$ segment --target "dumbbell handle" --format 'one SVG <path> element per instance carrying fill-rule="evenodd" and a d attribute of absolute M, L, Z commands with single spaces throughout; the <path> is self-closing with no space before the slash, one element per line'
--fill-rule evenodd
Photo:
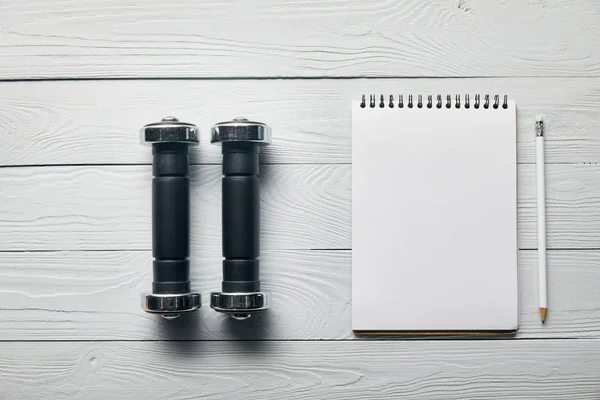
<path fill-rule="evenodd" d="M 190 288 L 189 274 L 190 270 L 189 260 L 190 252 L 190 196 L 188 170 L 189 166 L 189 145 L 185 143 L 155 143 L 153 147 L 152 215 L 153 249 L 154 260 L 153 265 L 153 292 L 157 294 L 163 294 L 190 293 Z"/>
<path fill-rule="evenodd" d="M 226 142 L 222 144 L 223 162 L 222 199 L 222 223 L 223 269 L 222 292 L 260 292 L 259 269 L 260 227 L 259 204 L 259 159 L 260 145 L 252 142 Z"/>

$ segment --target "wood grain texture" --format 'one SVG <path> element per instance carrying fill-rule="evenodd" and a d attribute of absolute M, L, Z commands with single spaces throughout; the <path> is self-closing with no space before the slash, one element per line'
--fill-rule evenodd
<path fill-rule="evenodd" d="M 63 166 L 48 168 L 0 168 L 0 222 L 0 250 L 120 250 L 151 249 L 151 166 Z M 351 249 L 351 165 L 266 165 L 262 167 L 261 220 L 262 248 L 266 250 L 281 249 Z M 547 248 L 600 248 L 600 165 L 549 165 L 547 169 Z M 221 247 L 221 167 L 216 165 L 192 167 L 191 172 L 192 205 L 191 210 L 192 247 L 201 254 L 210 254 Z M 519 246 L 523 249 L 535 249 L 537 245 L 535 177 L 535 165 L 520 165 L 518 202 Z"/>
<path fill-rule="evenodd" d="M 8 168 L 0 169 L 0 204 L 4 204 L 0 211 L 0 250 L 113 249 L 151 249 L 151 166 L 96 167 Z M 350 248 L 350 165 L 279 165 L 263 167 L 261 171 L 261 249 Z M 221 166 L 212 165 L 191 168 L 191 239 L 193 248 L 203 254 L 210 254 L 221 250 Z"/>
<path fill-rule="evenodd" d="M 600 399 L 600 164 L 600 107 L 600 4 L 587 0 L 508 0 L 300 1 L 296 0 L 216 1 L 101 0 L 48 2 L 0 1 L 0 390 L 0 398 L 47 399 L 194 399 L 199 398 L 380 399 Z M 501 340 L 425 340 L 421 337 L 354 336 L 351 328 L 351 129 L 350 100 L 364 93 L 506 93 L 518 103 L 519 247 L 536 248 L 533 119 L 543 113 L 546 125 L 548 255 L 550 310 L 546 325 L 541 324 L 537 313 L 536 250 L 522 250 L 519 255 L 520 331 Z M 272 298 L 272 309 L 241 324 L 209 309 L 208 293 L 220 285 L 220 148 L 208 145 L 209 126 L 240 115 L 267 122 L 274 127 L 274 143 L 263 153 L 261 279 Z M 201 126 L 202 144 L 192 154 L 192 184 L 192 282 L 206 303 L 200 312 L 169 322 L 141 310 L 141 293 L 149 291 L 151 278 L 150 149 L 138 145 L 138 128 L 170 114 Z M 430 79 L 313 79 L 329 77 L 426 77 Z M 307 79 L 237 79 L 250 77 Z"/>
<path fill-rule="evenodd" d="M 4 2 L 0 7 L 3 17 L 0 23 L 0 75 L 5 79 L 142 77 L 229 77 L 414 76 L 598 76 L 600 72 L 600 8 L 596 2 L 585 0 L 528 1 L 420 0 L 393 1 L 385 0 L 370 1 L 356 0 L 342 2 L 261 0 L 250 3 L 242 1 L 179 1 L 166 7 L 162 1 L 108 0 L 47 2 L 27 1 Z"/>
<path fill-rule="evenodd" d="M 221 257 L 218 253 L 211 256 L 193 251 L 191 278 L 194 290 L 201 292 L 204 305 L 199 311 L 174 321 L 167 321 L 155 315 L 144 313 L 141 307 L 141 295 L 151 289 L 152 267 L 150 251 L 140 252 L 90 252 L 0 253 L 0 337 L 5 340 L 140 339 L 190 339 L 201 340 L 346 338 L 350 333 L 350 252 L 295 251 L 261 252 L 261 273 L 262 289 L 270 293 L 272 309 L 243 323 L 231 319 L 210 309 L 208 292 L 219 290 L 221 283 Z"/>
<path fill-rule="evenodd" d="M 322 342 L 243 342 L 233 343 L 161 342 L 131 343 L 115 342 L 61 343 L 0 343 L 0 379 L 3 383 L 3 392 L 25 399 L 130 399 L 134 398 L 171 400 L 241 398 L 248 399 L 282 398 L 289 399 L 394 399 L 403 398 L 435 400 L 463 399 L 598 399 L 600 392 L 600 347 L 597 340 L 547 340 L 543 341 L 411 342 L 384 343 L 348 342 L 344 343 Z"/>
<path fill-rule="evenodd" d="M 351 163 L 351 119 L 350 102 L 364 93 L 469 93 L 506 93 L 516 100 L 518 107 L 518 159 L 520 163 L 535 163 L 534 117 L 543 113 L 546 125 L 546 162 L 551 163 L 600 163 L 600 137 L 597 133 L 600 116 L 600 78 L 580 79 L 449 79 L 335 80 L 230 80 L 206 81 L 184 80 L 150 81 L 20 82 L 0 83 L 0 165 L 83 164 L 151 164 L 151 150 L 139 144 L 138 130 L 141 126 L 171 114 L 184 120 L 198 124 L 202 131 L 201 145 L 192 150 L 192 163 L 208 164 L 221 163 L 220 148 L 208 144 L 211 124 L 241 115 L 268 123 L 274 128 L 274 143 L 265 149 L 263 161 L 267 163 Z M 399 128 L 397 134 L 411 134 Z"/>
<path fill-rule="evenodd" d="M 243 323 L 229 319 L 208 308 L 208 293 L 220 288 L 221 273 L 219 253 L 212 256 L 196 252 L 192 254 L 192 281 L 194 289 L 202 293 L 204 306 L 191 316 L 170 321 L 142 312 L 141 295 L 151 289 L 151 252 L 109 251 L 87 251 L 79 252 L 0 252 L 0 337 L 4 340 L 183 340 L 324 340 L 357 339 L 371 340 L 377 337 L 354 336 L 351 330 L 351 251 L 266 251 L 261 255 L 261 279 L 263 289 L 271 294 L 272 306 L 270 310 Z M 519 260 L 520 326 L 516 338 L 600 338 L 600 306 L 598 300 L 600 281 L 600 251 L 548 251 L 550 310 L 545 326 L 540 323 L 537 302 L 537 260 L 535 251 L 521 251 Z"/>

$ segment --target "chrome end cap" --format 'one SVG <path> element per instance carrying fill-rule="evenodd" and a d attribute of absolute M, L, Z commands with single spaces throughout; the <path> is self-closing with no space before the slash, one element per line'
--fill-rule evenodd
<path fill-rule="evenodd" d="M 194 311 L 201 307 L 201 295 L 198 293 L 185 293 L 183 294 L 148 294 L 144 296 L 144 311 L 151 313 L 164 314 L 179 314 Z"/>
<path fill-rule="evenodd" d="M 199 143 L 199 128 L 195 125 L 190 123 L 180 122 L 176 117 L 165 117 L 162 121 L 146 125 L 140 130 L 140 142 L 144 145 L 150 145 L 158 143 L 186 143 L 191 145 L 195 145 Z"/>
<path fill-rule="evenodd" d="M 252 142 L 267 145 L 272 143 L 272 132 L 270 127 L 265 123 L 250 121 L 248 119 L 240 117 L 230 121 L 218 123 L 213 126 L 211 130 L 211 143 L 216 144 L 226 142 Z"/>
<path fill-rule="evenodd" d="M 269 297 L 267 293 L 263 292 L 251 292 L 245 293 L 239 292 L 235 293 L 213 292 L 211 295 L 211 308 L 219 312 L 227 313 L 238 316 L 245 315 L 249 313 L 257 312 L 265 310 L 269 308 Z M 238 319 L 246 319 L 244 318 L 235 318 Z"/>

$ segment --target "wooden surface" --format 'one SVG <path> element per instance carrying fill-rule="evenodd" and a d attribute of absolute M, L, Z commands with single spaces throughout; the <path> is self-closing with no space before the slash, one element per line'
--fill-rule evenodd
<path fill-rule="evenodd" d="M 2 186 L 0 198 L 4 205 L 0 211 L 0 236 L 1 250 L 151 250 L 151 166 L 72 166 L 1 168 Z M 351 249 L 351 165 L 343 164 L 264 165 L 261 171 L 261 248 L 265 250 L 276 249 Z M 578 249 L 600 248 L 600 216 L 597 203 L 600 199 L 600 164 L 556 164 L 547 167 L 547 248 L 561 249 L 570 248 Z M 191 216 L 192 247 L 201 254 L 220 252 L 221 167 L 217 165 L 192 167 L 190 172 L 192 197 Z M 535 165 L 523 164 L 518 168 L 519 182 L 518 201 L 519 245 L 521 249 L 536 249 L 536 214 Z"/>
<path fill-rule="evenodd" d="M 508 1 L 436 0 L 318 1 L 314 0 L 178 1 L 99 0 L 48 2 L 0 0 L 0 345 L 0 399 L 170 399 L 225 398 L 346 399 L 350 398 L 485 399 L 600 399 L 600 4 L 590 0 Z M 363 94 L 508 93 L 518 105 L 520 330 L 515 336 L 441 337 L 356 336 L 351 332 L 351 101 Z M 262 242 L 261 281 L 273 298 L 271 310 L 244 323 L 227 319 L 208 308 L 208 293 L 220 286 L 220 150 L 207 142 L 211 124 L 242 115 L 271 124 L 275 140 L 262 156 L 261 182 Z M 139 145 L 138 128 L 167 114 L 200 125 L 203 143 L 192 151 L 192 276 L 194 288 L 203 293 L 204 306 L 194 315 L 169 322 L 141 311 L 141 295 L 151 287 L 150 149 Z M 537 306 L 534 116 L 543 113 L 546 127 L 549 316 L 545 325 L 540 324 Z"/>
<path fill-rule="evenodd" d="M 181 400 L 202 398 L 285 399 L 394 399 L 405 398 L 431 400 L 472 399 L 597 399 L 600 388 L 600 349 L 595 340 L 545 340 L 541 341 L 494 341 L 382 342 L 126 342 L 94 342 L 46 343 L 0 343 L 0 376 L 3 391 L 24 399 L 64 398 L 75 399 L 158 399 Z M 24 359 L 23 351 L 31 356 Z"/>
<path fill-rule="evenodd" d="M 265 315 L 255 316 L 243 325 L 227 319 L 204 306 L 191 317 L 169 322 L 144 313 L 141 308 L 140 294 L 149 290 L 151 282 L 151 251 L 80 251 L 0 252 L 0 275 L 3 279 L 0 295 L 0 336 L 5 340 L 243 340 L 275 339 L 280 340 L 303 340 L 374 339 L 354 335 L 351 330 L 351 252 L 347 250 L 278 250 L 262 252 L 261 274 L 264 290 L 271 293 L 273 306 Z M 541 325 L 537 306 L 537 251 L 521 251 L 519 257 L 520 327 L 515 339 L 554 338 L 600 338 L 600 309 L 598 305 L 598 291 L 600 287 L 599 250 L 550 250 L 548 256 L 551 312 L 545 325 Z M 193 285 L 207 302 L 209 292 L 220 288 L 220 254 L 208 256 L 194 250 L 192 277 Z"/>
<path fill-rule="evenodd" d="M 0 74 L 11 79 L 142 77 L 267 77 L 458 76 L 597 76 L 600 72 L 600 5 L 594 0 L 507 1 L 447 0 L 366 1 L 358 0 L 325 2 L 318 0 L 203 1 L 201 6 L 194 0 L 165 3 L 158 0 L 101 0 L 46 2 L 23 0 L 2 3 Z"/>
<path fill-rule="evenodd" d="M 543 114 L 546 125 L 546 163 L 600 163 L 600 137 L 598 133 L 600 116 L 600 78 L 549 79 L 545 78 L 499 79 L 389 79 L 381 80 L 358 79 L 264 80 L 171 80 L 12 82 L 4 83 L 0 92 L 0 147 L 0 165 L 109 164 L 151 164 L 151 152 L 139 144 L 137 133 L 140 127 L 165 115 L 177 115 L 181 120 L 192 121 L 200 127 L 202 145 L 192 151 L 192 162 L 196 164 L 217 164 L 221 163 L 220 148 L 209 145 L 211 124 L 241 115 L 269 122 L 276 133 L 272 146 L 266 148 L 262 163 L 288 164 L 325 163 L 351 163 L 351 133 L 350 100 L 359 98 L 362 93 L 392 94 L 405 93 L 441 94 L 452 93 L 506 93 L 517 101 L 518 114 L 518 158 L 520 163 L 535 163 L 535 142 L 532 129 L 536 115 Z"/>

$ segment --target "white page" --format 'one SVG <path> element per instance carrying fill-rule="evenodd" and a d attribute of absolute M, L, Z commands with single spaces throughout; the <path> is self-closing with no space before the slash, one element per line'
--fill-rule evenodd
<path fill-rule="evenodd" d="M 352 111 L 352 272 L 352 326 L 356 331 L 445 331 L 516 330 L 518 323 L 517 254 L 516 107 L 511 100 L 507 109 L 461 108 L 417 108 L 360 108 L 359 102 L 353 102 Z"/>

